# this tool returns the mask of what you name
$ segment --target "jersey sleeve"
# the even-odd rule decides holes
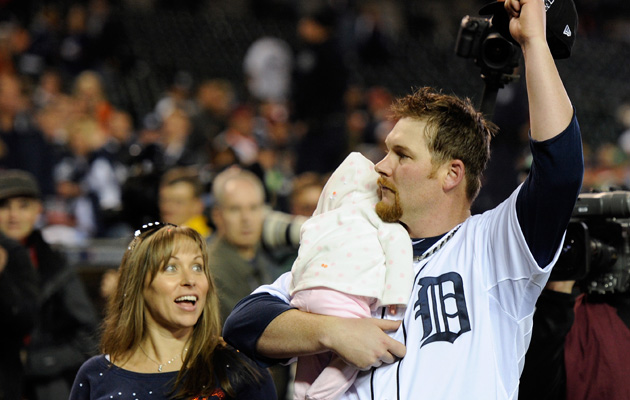
[[[271,359],[258,354],[256,350],[257,341],[271,321],[284,312],[294,308],[289,305],[288,285],[291,280],[291,273],[285,273],[272,284],[262,286],[239,302],[234,308],[226,320],[223,329],[223,337],[230,345],[238,349],[260,365],[265,367],[289,360]]]
[[[520,226],[531,253],[540,267],[545,267],[553,258],[562,240],[565,231],[572,214],[577,197],[580,191],[584,172],[584,164],[579,124],[575,115],[566,130],[554,138],[544,141],[529,140],[533,159],[530,173],[520,189],[516,204],[516,210]]]

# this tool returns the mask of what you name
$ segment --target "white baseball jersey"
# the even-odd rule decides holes
[[[518,395],[518,383],[530,339],[535,303],[560,252],[560,245],[551,263],[543,269],[539,268],[528,247],[519,225],[515,208],[518,188],[509,198],[495,209],[471,217],[440,240],[427,253],[438,247],[437,251],[422,261],[414,263],[415,277],[411,298],[402,316],[389,316],[379,308],[372,316],[403,319],[403,324],[392,336],[406,345],[407,355],[396,363],[360,373],[354,384],[341,399],[382,400],[407,399],[516,399]],[[289,301],[288,287],[291,277],[286,273],[273,284],[259,289]]]

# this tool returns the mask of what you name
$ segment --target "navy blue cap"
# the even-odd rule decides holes
[[[544,0],[546,15],[546,32],[547,42],[551,51],[552,55],[555,59],[569,58],[576,37],[578,22],[578,17],[576,8],[573,0]],[[510,19],[504,6],[503,2],[497,1],[486,5],[480,9],[479,15],[492,15],[492,24],[496,31],[509,40],[518,45],[515,39],[513,39],[509,31],[509,23]]]

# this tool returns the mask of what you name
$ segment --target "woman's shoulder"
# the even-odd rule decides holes
[[[101,354],[92,357],[85,361],[81,366],[75,377],[69,400],[89,399],[93,386],[98,386],[98,378],[104,375],[109,367],[110,364],[106,358],[106,356]]]
[[[108,356],[103,354],[93,356],[84,362],[80,368],[79,373],[80,374],[90,375],[96,372],[98,372],[109,368],[111,364],[108,359]]]

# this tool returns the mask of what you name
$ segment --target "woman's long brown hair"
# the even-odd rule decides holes
[[[225,363],[225,352],[232,353],[225,346],[220,336],[221,328],[217,295],[214,282],[209,272],[207,251],[205,239],[192,228],[165,225],[156,230],[145,232],[134,238],[123,256],[119,271],[119,284],[109,301],[103,327],[103,332],[100,345],[102,353],[109,354],[112,360],[124,361],[136,350],[146,333],[143,296],[145,279],[153,280],[159,270],[177,249],[178,243],[184,240],[192,240],[198,245],[203,256],[204,270],[209,283],[209,287],[202,313],[194,328],[182,366],[177,376],[173,390],[173,397],[180,398],[209,397],[217,384],[230,396],[235,396],[235,389],[230,381]],[[236,358],[230,368],[234,370],[241,369],[252,382],[258,382],[260,375],[252,367]]]

